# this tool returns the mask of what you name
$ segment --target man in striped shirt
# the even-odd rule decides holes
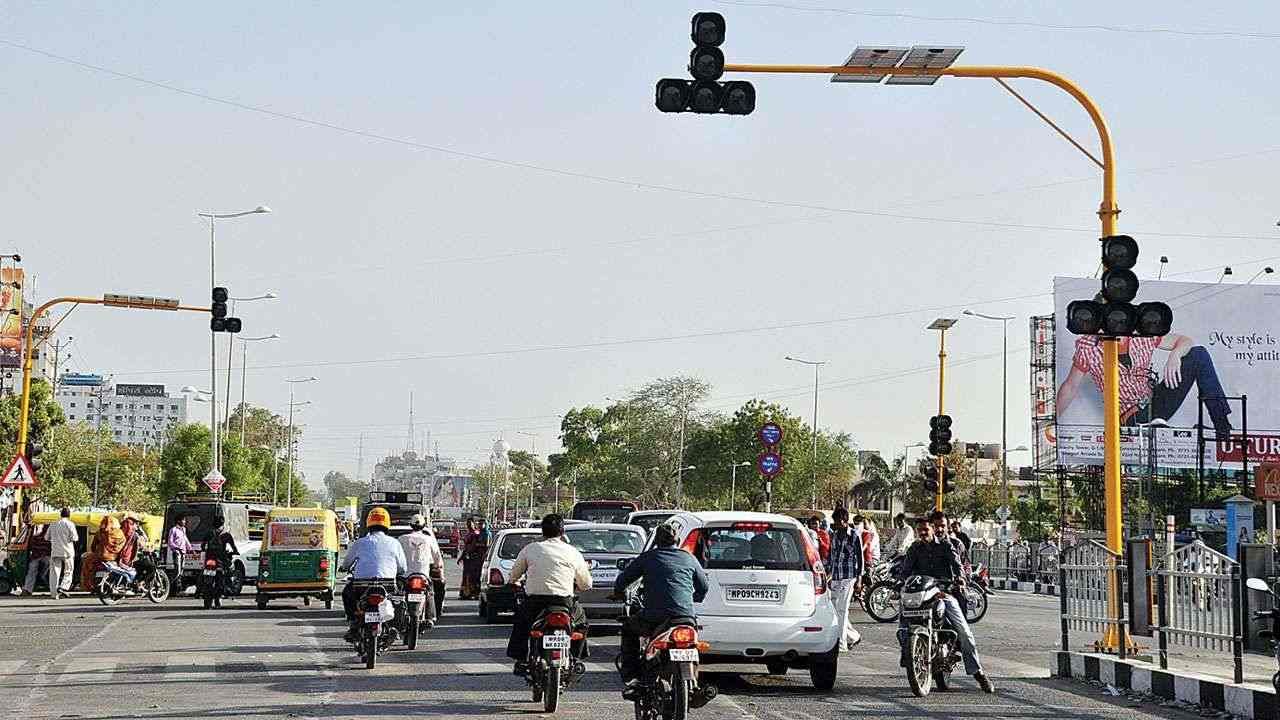
[[[861,636],[848,619],[850,605],[863,570],[863,552],[860,534],[849,526],[848,510],[840,506],[833,511],[830,555],[827,567],[836,615],[836,623],[842,630],[838,643],[839,651],[844,652],[861,642]]]

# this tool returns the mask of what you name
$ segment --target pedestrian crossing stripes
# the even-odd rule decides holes
[[[459,674],[470,675],[485,675],[508,674],[512,672],[513,662],[503,656],[472,652],[460,652],[451,654],[450,660]],[[594,660],[585,662],[587,675],[599,673],[617,674],[617,671],[611,660]]]

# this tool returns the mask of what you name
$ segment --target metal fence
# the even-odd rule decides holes
[[[1057,545],[1051,542],[1040,543],[1035,556],[1034,579],[1044,585],[1055,585],[1058,581],[1058,569],[1061,551]]]
[[[991,545],[984,541],[975,541],[970,548],[970,554],[971,562],[975,567],[980,564],[984,566],[988,569],[988,575],[991,575]]]
[[[1029,544],[1024,542],[1017,542],[1010,545],[1008,555],[1008,568],[1009,576],[1020,581],[1027,581],[1031,579],[1032,569],[1032,550]]]
[[[1126,568],[1121,556],[1097,541],[1087,540],[1062,550],[1058,563],[1062,650],[1070,650],[1069,635],[1072,629],[1106,635],[1116,633],[1119,658],[1125,658],[1130,647],[1126,629],[1128,620],[1125,614],[1121,580]]]
[[[1196,541],[1165,556],[1157,571],[1158,633],[1160,667],[1166,669],[1169,642],[1199,649],[1231,652],[1234,660],[1234,681],[1239,684],[1243,678],[1240,567],[1231,558]]]
[[[989,575],[993,578],[1006,578],[1010,577],[1009,568],[1009,546],[1007,542],[1002,541],[998,541],[990,546],[989,553],[990,560],[989,565]]]

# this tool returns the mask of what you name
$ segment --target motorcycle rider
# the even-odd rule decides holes
[[[591,590],[592,581],[589,567],[581,553],[564,539],[564,522],[561,516],[553,513],[543,517],[541,521],[542,540],[527,544],[519,553],[512,568],[509,583],[513,585],[525,578],[525,600],[518,604],[507,648],[507,656],[515,661],[514,674],[523,677],[527,674],[529,634],[531,625],[543,610],[550,606],[563,606],[570,609],[573,618],[572,625],[585,635],[587,630],[585,613],[576,601],[575,591]],[[582,657],[585,652],[585,639],[574,643],[571,652],[574,657]]]
[[[958,557],[948,539],[935,535],[935,527],[928,516],[917,519],[916,532],[917,541],[908,550],[900,572],[900,579],[905,580],[914,575],[922,575],[931,577],[942,585],[953,582],[957,585],[956,592],[963,593],[964,579]],[[946,593],[941,600],[947,621],[958,637],[966,673],[972,675],[984,692],[994,693],[994,686],[983,671],[977,652],[974,635],[954,594]],[[898,636],[901,649],[901,667],[908,667],[907,643],[909,636],[907,619],[900,614]]]
[[[217,526],[205,546],[205,554],[207,559],[212,559],[218,562],[223,571],[223,586],[215,588],[214,606],[220,608],[222,595],[227,594],[227,585],[233,567],[232,563],[234,556],[240,554],[233,537],[226,529],[224,519],[218,518]]]
[[[891,560],[905,554],[915,539],[913,530],[907,521],[905,513],[900,512],[894,517],[893,524],[895,528],[895,532],[885,550],[885,555]]]
[[[408,523],[413,531],[398,538],[405,555],[407,564],[407,574],[422,574],[426,580],[425,595],[425,621],[423,631],[433,628],[437,621],[433,585],[431,578],[433,569],[443,572],[444,558],[436,540],[429,530],[424,530],[428,522],[422,514],[414,514]]]
[[[689,553],[677,547],[677,531],[667,522],[655,527],[654,547],[638,556],[625,567],[614,583],[614,596],[621,596],[631,583],[643,579],[643,608],[640,613],[627,617],[621,627],[620,674],[624,684],[623,699],[633,700],[638,686],[641,658],[640,637],[683,619],[696,626],[694,603],[704,600],[709,588],[708,578],[699,562]]]
[[[374,507],[368,512],[365,523],[366,534],[351,544],[344,560],[338,569],[343,572],[351,571],[353,580],[398,578],[406,573],[407,562],[404,550],[399,542],[386,534],[392,522],[389,512],[383,507]],[[355,608],[362,591],[349,581],[342,593],[343,606],[350,626],[344,638],[348,642],[356,642],[358,637],[356,623]]]

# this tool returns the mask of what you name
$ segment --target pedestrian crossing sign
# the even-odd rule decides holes
[[[0,487],[10,487],[29,488],[34,487],[38,484],[35,474],[25,456],[19,453],[15,457],[3,476],[0,480]]]

